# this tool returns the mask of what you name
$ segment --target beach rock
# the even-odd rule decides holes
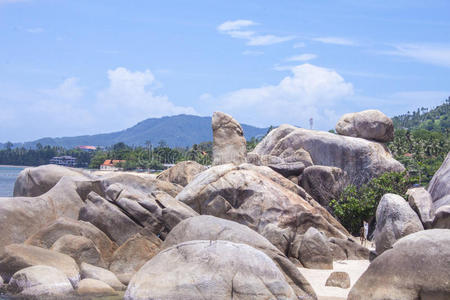
[[[55,242],[51,248],[51,250],[66,254],[73,258],[79,266],[83,262],[89,263],[97,266],[105,268],[106,264],[103,259],[98,249],[95,245],[92,240],[82,236],[77,236],[68,234],[61,237]]]
[[[36,167],[30,167],[23,170],[19,173],[14,186],[14,197],[36,197],[44,194],[54,187],[59,181],[64,176],[79,178],[83,180],[91,178],[84,172],[80,169],[71,168],[55,165],[43,165]]]
[[[38,265],[53,267],[63,272],[75,287],[80,278],[79,269],[74,259],[67,255],[54,251],[33,246],[20,244],[12,244],[5,247],[5,251],[1,257],[0,255],[0,275],[8,282],[14,273],[25,268]]]
[[[128,300],[149,299],[149,295],[155,299],[199,299],[210,298],[212,294],[216,300],[236,298],[244,299],[298,299],[293,291],[276,265],[266,254],[247,245],[234,243],[227,241],[190,241],[165,249],[143,266],[130,282],[124,298]]]
[[[422,224],[418,216],[401,196],[393,194],[385,194],[379,202],[376,213],[376,222],[375,237],[376,253],[379,255],[391,248],[394,243],[399,239],[410,234],[424,229]]]
[[[366,299],[369,300],[389,300],[400,299],[405,300],[428,299],[450,299],[450,282],[449,278],[450,262],[450,230],[446,229],[433,229],[416,232],[402,238],[395,243],[392,249],[386,251],[375,259],[369,266],[352,288],[347,299],[352,300]]]
[[[428,191],[431,195],[434,203],[446,197],[449,197],[450,193],[450,151],[439,169],[434,175],[428,186]]]
[[[150,237],[137,234],[129,239],[114,252],[109,268],[111,271],[115,273],[121,282],[127,285],[132,276],[148,261],[160,251],[162,241],[155,236]]]
[[[299,259],[303,266],[307,268],[314,269],[333,269],[333,257],[331,251],[323,234],[313,227],[310,227],[305,233],[299,248]]]
[[[326,132],[310,130],[299,128],[289,125],[283,125],[271,131],[256,147],[252,152],[261,155],[276,155],[288,151],[295,151],[302,149],[308,152],[314,165],[337,167],[346,172],[350,183],[354,184],[358,186],[368,182],[372,178],[377,177],[387,172],[401,172],[405,170],[402,164],[394,159],[387,148],[383,144],[363,139],[344,136]]]
[[[128,214],[128,216],[132,218],[133,221],[142,227],[146,228],[153,233],[158,234],[163,231],[164,223],[162,219],[162,212],[160,208],[156,213],[153,213],[147,209],[146,205],[141,201],[136,201],[125,197],[121,197],[115,201],[115,204]],[[156,201],[155,203],[150,203],[151,206],[157,205]],[[151,201],[147,201],[147,203]]]
[[[102,268],[86,263],[81,263],[80,267],[81,277],[83,279],[89,278],[99,280],[107,284],[115,290],[125,290],[126,286],[122,284],[114,273],[106,269]]]
[[[37,246],[43,248],[49,248],[60,238],[65,235],[73,235],[85,237],[93,242],[100,252],[103,259],[108,260],[117,248],[117,244],[110,240],[106,234],[90,223],[88,222],[61,217],[56,220],[32,235],[25,242],[25,244]]]
[[[392,120],[380,111],[376,110],[367,110],[359,112],[346,114],[342,116],[336,125],[336,132],[342,135],[354,137],[358,137],[371,140],[375,140],[381,142],[389,142],[393,140],[394,136],[394,126]]]
[[[157,176],[157,179],[171,182],[180,185],[184,187],[190,182],[191,182],[196,175],[202,172],[208,168],[194,161],[185,161],[178,163],[174,166],[164,171]]]
[[[435,211],[442,206],[449,205],[450,205],[450,193],[449,195],[445,196],[434,202],[433,203],[433,207],[434,211]]]
[[[309,153],[303,149],[299,149],[295,151],[289,148],[284,151],[274,152],[273,155],[263,155],[261,156],[255,153],[249,153],[247,156],[247,161],[252,164],[259,166],[267,166],[282,175],[286,177],[298,177],[303,171],[307,167],[313,165],[311,157]]]
[[[422,187],[414,188],[408,190],[407,195],[408,193],[408,201],[412,209],[416,212],[425,228],[427,229],[431,228],[432,223],[434,218],[434,211],[433,204],[431,196],[426,189]]]
[[[343,259],[354,260],[368,260],[369,258],[370,252],[368,248],[362,246],[356,242],[350,239],[341,239],[332,237],[328,239],[328,244],[333,253],[334,260],[342,260],[342,254],[343,252],[345,256]],[[335,247],[336,245],[340,250]],[[339,259],[335,258],[339,257]]]
[[[350,287],[350,278],[347,272],[332,272],[328,278],[327,279],[325,286],[339,287],[340,288],[346,289]]]
[[[37,265],[22,269],[13,274],[10,280],[8,288],[8,292],[20,297],[28,299],[46,299],[49,297],[63,297],[73,292],[73,288],[71,283],[62,271],[53,267],[42,265]]]
[[[212,119],[213,141],[213,165],[219,165],[231,163],[239,165],[246,162],[246,142],[242,127],[234,118],[227,114],[220,112],[214,112]]]
[[[163,243],[162,250],[166,249],[181,243],[189,241],[202,240],[213,241],[222,240],[240,244],[246,244],[258,250],[263,252],[275,262],[286,277],[286,280],[297,295],[306,299],[315,295],[311,286],[301,274],[293,263],[278,249],[265,238],[256,232],[245,226],[232,221],[222,219],[206,215],[185,219],[177,225],[168,235]]]
[[[328,245],[330,249],[333,259],[333,261],[346,260],[347,260],[347,255],[343,248],[342,248],[338,245],[334,243],[329,242]]]
[[[315,165],[306,168],[303,172],[301,177],[300,184],[305,190],[308,193],[318,202],[323,206],[328,207],[331,200],[338,199],[343,190],[348,183],[347,173],[341,169],[336,167],[322,166]]]
[[[450,205],[445,205],[438,208],[435,213],[435,217],[432,226],[434,228],[441,228],[450,229]]]
[[[116,206],[105,199],[93,191],[88,196],[86,200],[86,205],[79,210],[79,219],[91,223],[101,230],[113,241],[120,245],[124,243],[129,238],[140,231],[143,227],[138,225]]]
[[[94,296],[107,296],[114,295],[117,293],[109,285],[99,280],[88,278],[80,281],[77,288],[77,294],[81,296],[87,296],[85,295]]]

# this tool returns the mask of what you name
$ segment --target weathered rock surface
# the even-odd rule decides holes
[[[332,237],[328,239],[328,245],[332,251],[334,261],[335,260],[369,260],[369,249],[360,245],[352,240],[348,239],[341,239]]]
[[[393,194],[385,194],[379,202],[376,213],[376,220],[377,222],[375,232],[375,239],[376,251],[378,255],[391,248],[394,243],[399,239],[410,234],[424,229],[422,224],[418,216],[401,196]]]
[[[380,111],[376,110],[367,110],[359,112],[346,114],[340,119],[336,125],[336,132],[342,135],[354,137],[358,137],[371,140],[375,140],[381,142],[389,142],[393,140],[394,136],[394,126],[392,120]]]
[[[336,167],[322,166],[316,166],[318,165],[308,167],[304,170],[301,176],[300,184],[305,190],[308,193],[318,202],[323,206],[327,207],[332,199],[338,199],[341,193],[348,183],[347,174],[341,169]]]
[[[210,298],[212,294],[216,300],[233,298],[246,299],[298,299],[295,294],[274,262],[264,253],[244,244],[238,244],[227,241],[190,241],[165,249],[143,266],[131,281],[125,294],[125,299],[190,299]]]
[[[155,236],[150,237],[137,234],[129,239],[114,252],[109,269],[116,274],[122,283],[127,284],[133,275],[148,261],[160,251],[162,241]]]
[[[263,252],[275,262],[286,277],[286,280],[297,295],[303,297],[315,297],[311,286],[296,268],[282,252],[275,247],[265,238],[246,226],[239,224],[235,222],[218,218],[211,216],[204,215],[187,219],[179,223],[168,235],[163,243],[162,249],[166,249],[184,242],[198,240],[204,240],[215,241],[220,240],[229,241],[235,243],[246,244],[254,248]]]
[[[422,223],[426,229],[430,229],[434,218],[434,213],[433,202],[431,196],[426,189],[422,187],[414,188],[408,190],[407,195],[408,193],[408,201],[413,210],[417,213]]]
[[[438,208],[435,213],[435,217],[433,221],[432,227],[435,228],[441,228],[450,229],[450,205],[445,205]]]
[[[450,193],[450,153],[448,153],[446,158],[439,169],[434,175],[428,187],[428,191],[431,195],[434,203],[445,197],[449,197]]]
[[[403,165],[394,159],[385,146],[379,143],[363,139],[350,137],[334,134],[328,132],[316,131],[299,128],[289,125],[283,125],[271,131],[256,147],[252,153],[260,155],[272,155],[277,156],[285,151],[296,151],[300,149],[307,151],[310,155],[314,165],[319,165],[337,167],[348,173],[349,183],[360,185],[367,182],[372,178],[377,177],[386,172],[390,172],[395,171],[399,172],[404,171]]]
[[[43,165],[43,166],[27,168],[21,171],[16,180],[13,193],[14,197],[36,197],[44,194],[54,187],[59,181],[64,176],[81,178],[82,180],[89,179],[89,175],[81,170],[82,169],[69,168],[56,165]]]
[[[51,250],[66,254],[73,258],[79,266],[83,262],[89,263],[101,267],[106,267],[106,264],[103,259],[98,249],[93,242],[93,241],[85,237],[68,234],[61,237],[55,242],[51,248]]]
[[[375,259],[355,284],[351,290],[348,299],[353,300],[365,299],[370,300],[392,300],[400,299],[404,300],[429,299],[450,299],[450,282],[449,278],[450,262],[450,230],[446,229],[433,229],[413,233],[399,240],[394,244],[392,249],[386,251]]]
[[[347,272],[332,272],[328,278],[327,279],[325,286],[339,287],[345,289],[349,288],[350,286],[350,278]]]
[[[11,293],[20,297],[29,298],[44,299],[48,297],[62,297],[73,292],[73,288],[71,283],[62,271],[53,267],[41,265],[37,265],[22,269],[13,274],[9,283],[8,290]]]
[[[88,222],[61,217],[40,230],[28,238],[25,242],[25,244],[37,246],[43,248],[49,248],[60,238],[65,235],[73,235],[82,236],[93,241],[95,245],[99,250],[102,256],[105,260],[109,260],[113,253],[118,247],[114,242],[110,240],[106,234],[90,223]]]
[[[325,236],[316,229],[314,227],[310,227],[306,232],[301,242],[299,250],[299,259],[303,266],[307,268],[316,269],[333,269],[333,257],[330,249],[326,240]]]
[[[77,290],[78,295],[83,296],[87,295],[92,296],[104,296],[115,295],[116,293],[109,285],[99,280],[88,278],[80,281],[78,285]]]
[[[218,165],[231,163],[239,165],[246,162],[246,142],[242,127],[234,118],[227,114],[220,112],[214,112],[212,119],[213,141],[213,165]]]
[[[192,181],[195,176],[200,173],[207,169],[206,167],[194,161],[183,161],[168,169],[164,171],[157,176],[157,179],[171,182],[180,185],[184,187],[185,186]]]
[[[107,284],[115,290],[125,290],[126,286],[122,284],[114,273],[106,269],[102,268],[86,263],[82,263],[80,266],[81,278],[84,279],[89,278],[99,280]]]
[[[54,251],[33,246],[20,244],[12,244],[5,247],[5,251],[0,258],[0,274],[7,282],[11,278],[13,274],[22,269],[33,266],[42,265],[56,268],[64,273],[73,285],[76,285],[80,278],[79,269],[74,259],[67,255]]]

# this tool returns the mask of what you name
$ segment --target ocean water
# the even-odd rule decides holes
[[[14,186],[15,181],[20,172],[24,169],[24,167],[8,166],[0,166],[0,197],[8,197],[13,196],[13,192]]]

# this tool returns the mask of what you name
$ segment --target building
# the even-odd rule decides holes
[[[121,170],[123,169],[116,166],[120,163],[125,163],[125,160],[105,160],[103,164],[100,166],[100,170],[112,171]]]
[[[54,157],[48,162],[51,164],[59,165],[69,167],[75,167],[77,163],[77,159],[75,157],[69,156],[60,156],[58,157]]]
[[[98,148],[95,146],[88,146],[82,145],[84,146],[80,146],[76,147],[76,148],[86,151],[91,152],[89,151],[94,151]]]

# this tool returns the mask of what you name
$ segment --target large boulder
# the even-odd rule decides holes
[[[83,279],[89,278],[99,280],[106,283],[110,286],[115,290],[125,290],[126,286],[122,284],[114,273],[106,269],[85,263],[81,263],[80,267],[81,277]]]
[[[286,281],[283,275],[272,260],[262,252],[244,244],[239,244],[226,241],[190,241],[173,246],[164,250],[144,265],[132,279],[125,294],[125,299],[129,300],[148,299],[190,299],[213,298],[218,300],[235,298],[244,299],[298,299],[293,290]]]
[[[81,236],[72,235],[68,234],[63,236],[56,241],[51,248],[51,250],[66,254],[73,258],[79,266],[82,262],[86,262],[100,267],[106,267],[106,264],[103,259],[99,250],[95,245],[93,241],[85,237]]]
[[[346,172],[339,168],[335,167],[314,165],[306,168],[301,175],[300,185],[318,202],[323,206],[327,207],[332,199],[338,199],[343,190],[348,183],[348,180]]]
[[[314,165],[319,165],[337,167],[346,172],[350,182],[358,186],[367,182],[371,179],[379,176],[387,172],[400,172],[405,170],[402,164],[394,159],[387,148],[383,144],[363,139],[344,136],[326,132],[310,130],[299,128],[289,125],[282,125],[276,129],[271,131],[256,147],[253,152],[259,155],[272,155],[277,156],[286,151],[296,151],[300,149],[307,151],[310,155]]]
[[[218,165],[232,163],[239,165],[246,162],[246,142],[241,125],[230,115],[220,112],[214,112],[212,119],[213,141],[213,165]]]
[[[62,271],[53,267],[42,265],[37,265],[22,269],[14,273],[10,280],[8,288],[8,292],[14,295],[28,299],[41,299],[56,298],[58,297],[63,298],[73,292],[73,288],[71,283]]]
[[[344,272],[332,272],[328,278],[325,284],[325,286],[337,287],[345,289],[348,289],[350,286],[350,278],[348,273]]]
[[[109,269],[116,274],[121,282],[127,284],[131,278],[143,265],[160,251],[162,241],[155,236],[144,236],[137,234],[129,239],[115,251],[111,259]]]
[[[89,175],[80,169],[71,168],[55,165],[44,165],[42,166],[26,168],[19,173],[14,186],[14,197],[36,197],[44,194],[54,187],[63,176],[76,177],[82,179],[89,179]]]
[[[360,244],[351,239],[341,239],[332,237],[328,239],[328,245],[331,249],[334,260],[369,260],[369,249],[360,245]]]
[[[246,244],[254,248],[263,252],[275,262],[286,277],[286,279],[297,295],[305,298],[314,297],[314,293],[310,285],[297,269],[295,265],[278,249],[265,238],[250,228],[232,221],[222,219],[207,215],[203,215],[184,220],[177,225],[167,236],[163,244],[162,249],[166,249],[184,242],[198,240],[208,240],[212,241],[223,240],[237,243]]]
[[[288,228],[293,232],[300,234],[305,232],[310,226],[315,227],[326,233],[327,236],[346,238],[349,234],[326,210],[299,187],[267,167],[259,167],[248,164],[237,166],[229,164],[212,167],[198,175],[190,184],[186,186],[176,199],[188,205],[200,214],[208,214],[227,219],[246,225],[260,233],[264,232],[264,227],[272,223],[280,228]]]
[[[20,244],[12,244],[5,247],[5,251],[1,257],[0,255],[0,276],[7,281],[11,278],[13,274],[22,269],[33,266],[41,265],[53,267],[63,272],[74,286],[76,285],[80,278],[79,269],[74,259],[67,255],[54,251],[33,246]]]
[[[418,216],[401,196],[393,194],[385,194],[379,202],[376,213],[376,220],[375,239],[376,251],[378,255],[391,248],[394,243],[399,239],[410,234],[424,229]]]
[[[196,175],[202,172],[208,168],[194,161],[183,161],[168,169],[164,171],[157,176],[157,179],[163,180],[180,185],[184,187],[190,182],[191,182]]]
[[[434,203],[444,198],[449,197],[450,193],[450,151],[439,169],[434,175],[428,187],[428,190],[431,195]]]
[[[365,299],[370,300],[395,300],[400,299],[405,300],[428,299],[450,299],[450,282],[449,278],[450,262],[450,230],[446,229],[433,229],[417,232],[409,235],[399,240],[394,244],[392,249],[386,251],[375,259],[369,266],[350,291],[348,299],[353,300]]]
[[[434,213],[433,202],[431,196],[426,189],[422,187],[414,188],[408,190],[407,195],[408,193],[408,201],[410,205],[420,218],[421,221],[425,228],[427,229],[431,228],[434,217]]]
[[[88,278],[80,281],[77,287],[77,294],[81,296],[108,296],[115,295],[116,293],[112,287],[111,287],[107,284],[99,280]]]
[[[299,252],[298,256],[300,261],[304,267],[314,269],[333,269],[333,257],[325,236],[316,229],[311,226],[304,235],[299,248]]]
[[[346,114],[342,116],[336,125],[336,133],[347,136],[356,137],[383,142],[389,142],[393,140],[394,136],[394,126],[392,120],[380,111],[376,110],[367,110],[359,112]]]
[[[67,235],[75,235],[84,237],[92,241],[98,249],[105,260],[109,260],[113,253],[118,248],[117,244],[110,240],[106,234],[90,223],[79,220],[75,220],[68,218],[61,217],[56,220],[32,235],[25,241],[25,244],[37,246],[43,248],[50,248],[60,237]]]
[[[432,227],[435,228],[443,228],[450,229],[450,205],[445,205],[438,208],[435,213],[435,217],[433,221]]]

